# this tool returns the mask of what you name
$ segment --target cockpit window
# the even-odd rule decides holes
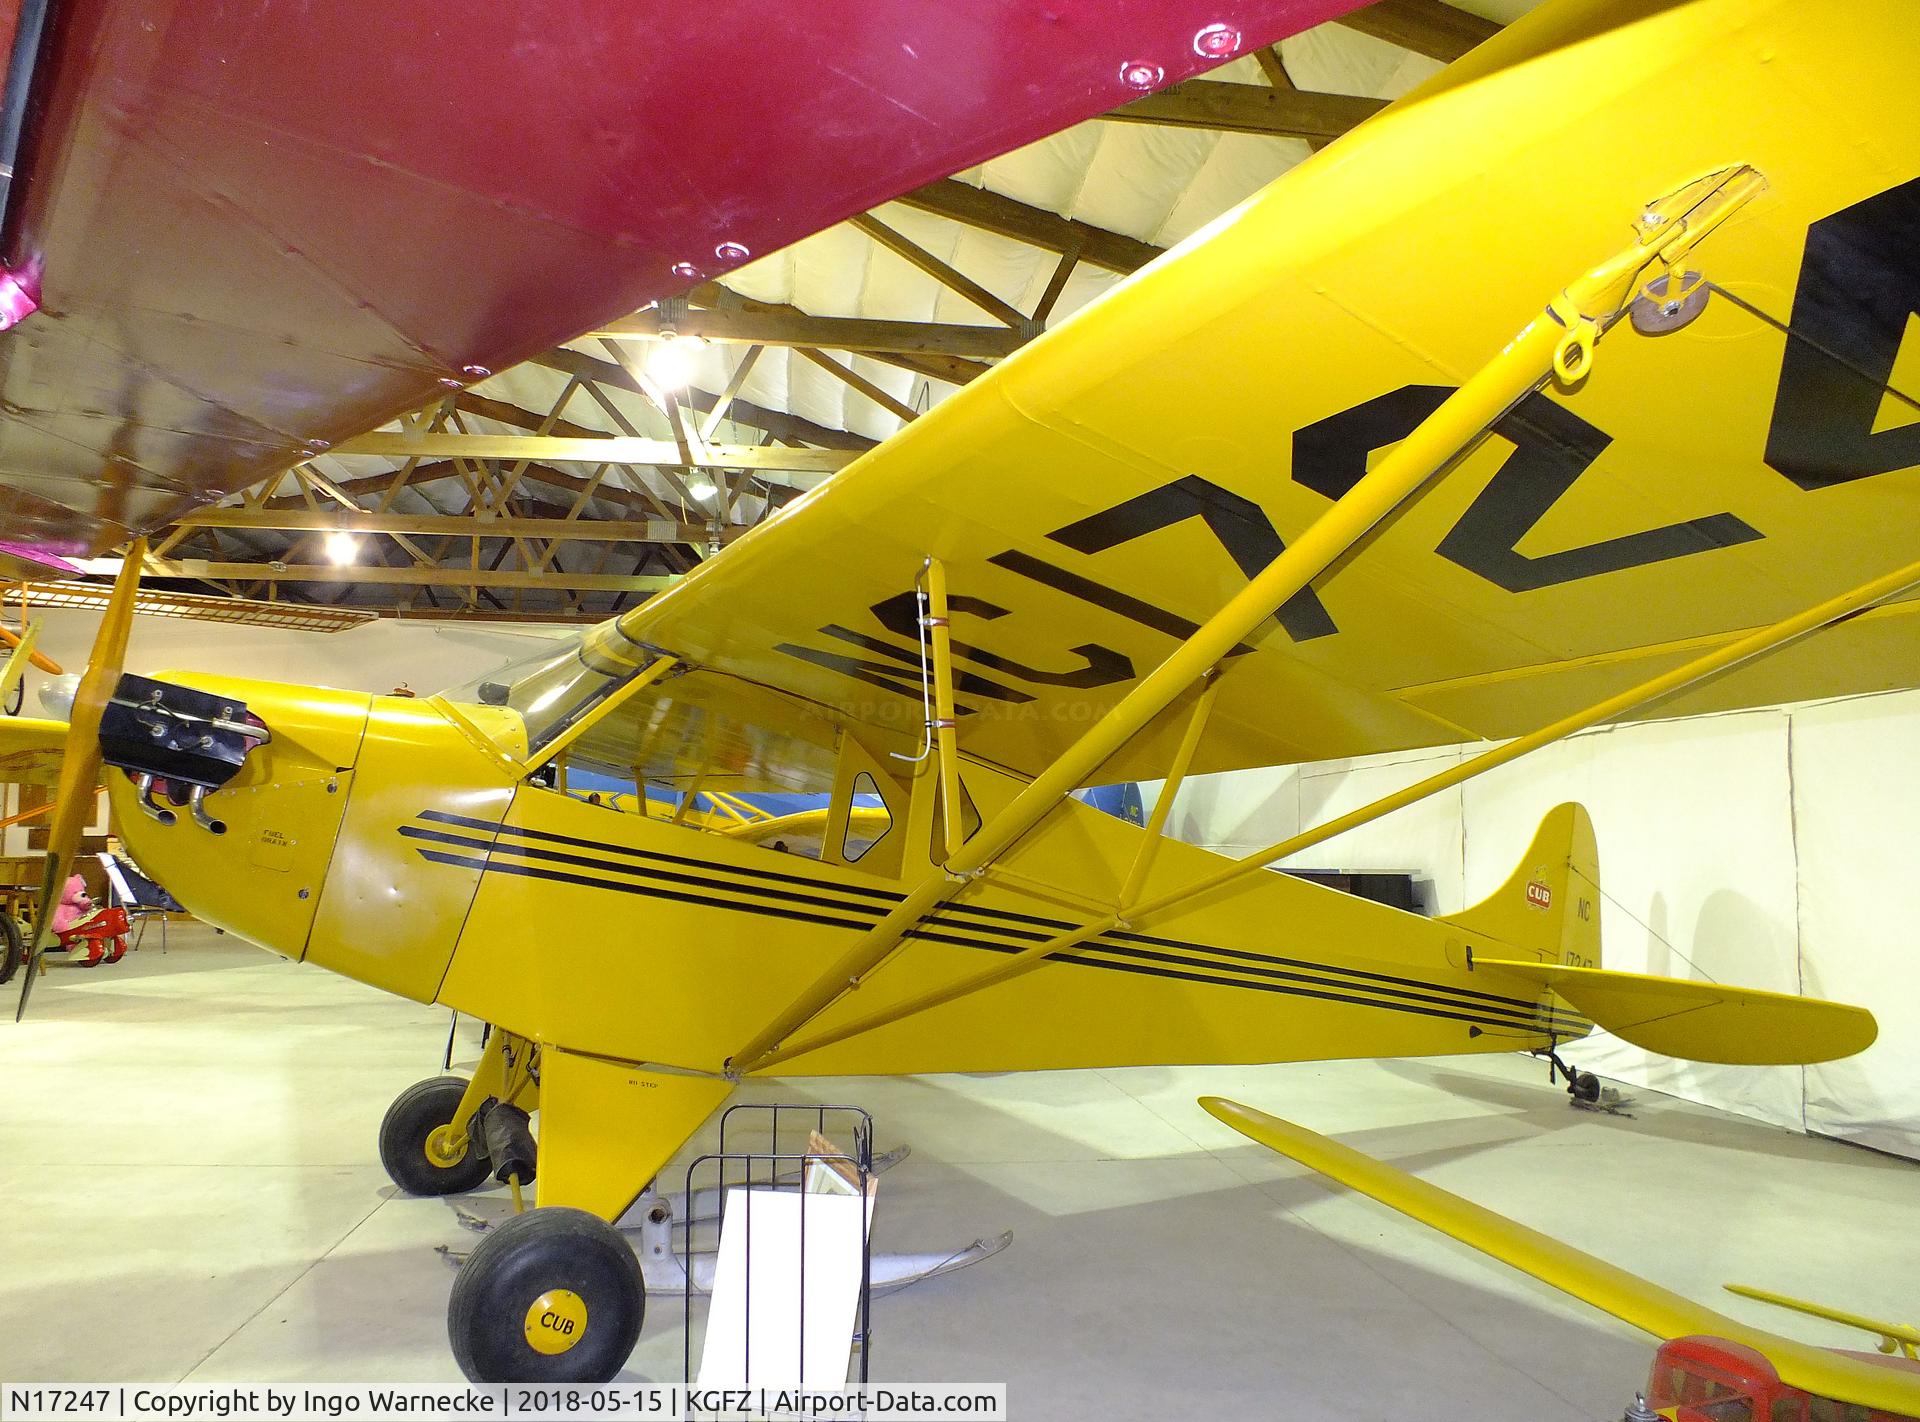
[[[860,773],[857,785],[841,777],[843,747],[852,745],[832,711],[742,678],[680,663],[638,686],[630,684],[665,654],[631,639],[609,622],[489,676],[443,695],[474,731],[490,736],[513,758],[531,760],[550,747],[553,757],[533,775],[533,783],[604,810],[638,814],[801,857],[858,860],[888,834],[892,816],[875,774]],[[836,792],[852,803],[836,805]]]
[[[589,628],[585,633],[550,644],[521,661],[443,694],[455,704],[505,709],[518,714],[525,728],[527,755],[535,755],[655,660],[656,653],[627,637],[615,621]]]

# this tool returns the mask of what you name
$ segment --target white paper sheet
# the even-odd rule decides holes
[[[863,1237],[869,1217],[868,1203],[855,1196],[737,1188],[727,1190],[719,1251],[698,1380],[701,1387],[766,1386],[839,1387],[846,1381],[861,1281]]]

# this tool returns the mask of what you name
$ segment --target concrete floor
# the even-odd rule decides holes
[[[1335,1192],[1213,1122],[1193,1098],[1220,1092],[1301,1120],[1735,1314],[1818,1341],[1861,1345],[1859,1337],[1719,1293],[1721,1280],[1744,1280],[1894,1318],[1911,1316],[1920,1264],[1920,1167],[1640,1093],[1631,1120],[1571,1110],[1531,1060],[1496,1058],[770,1084],[763,1097],[857,1101],[875,1113],[882,1148],[910,1141],[912,1157],[885,1178],[875,1225],[879,1248],[935,1250],[1012,1228],[1014,1245],[994,1260],[876,1302],[875,1377],[920,1381],[1006,1381],[1013,1417],[1139,1419],[1246,1412],[1329,1418],[1603,1419],[1616,1417],[1645,1373],[1652,1342],[1366,1200]],[[107,970],[58,969],[38,987],[28,1024],[0,1027],[0,1192],[0,1380],[458,1381],[443,1334],[451,1270],[434,1246],[471,1247],[448,1202],[397,1197],[376,1160],[375,1127],[396,1092],[439,1068],[447,1017],[191,927]],[[656,1299],[629,1377],[678,1380],[682,1342],[678,1296]]]

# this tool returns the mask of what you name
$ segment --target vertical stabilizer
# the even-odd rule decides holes
[[[1513,951],[1503,956],[1578,967],[1600,967],[1599,874],[1595,836],[1589,817],[1581,805],[1569,801],[1548,812],[1520,864],[1501,887],[1479,903],[1445,920],[1482,937],[1494,939]],[[1475,953],[1494,957],[1480,946]]]

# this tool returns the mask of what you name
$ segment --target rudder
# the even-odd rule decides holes
[[[1528,850],[1504,884],[1481,902],[1443,920],[1482,938],[1492,938],[1509,951],[1495,955],[1478,946],[1475,954],[1537,960],[1543,963],[1592,968],[1600,966],[1599,871],[1596,839],[1588,813],[1580,804],[1567,801],[1546,814]]]

